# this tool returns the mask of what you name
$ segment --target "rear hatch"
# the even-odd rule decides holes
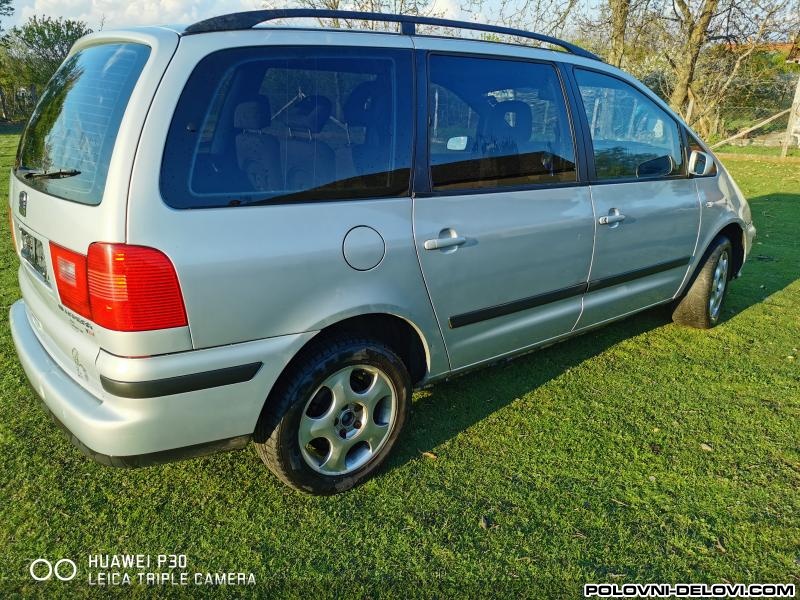
[[[81,292],[86,285],[86,256],[92,243],[123,244],[126,240],[126,216],[131,167],[142,125],[155,90],[178,44],[178,34],[163,28],[95,34],[80,40],[48,84],[20,140],[16,162],[10,177],[10,209],[13,231],[20,260],[20,287],[34,331],[56,362],[83,385],[99,392],[101,386],[94,366],[100,348],[121,355],[150,355],[159,347],[169,351],[191,347],[187,326],[177,333],[116,331],[99,326],[74,290]]]

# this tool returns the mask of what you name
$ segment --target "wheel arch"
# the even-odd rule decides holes
[[[743,225],[737,221],[729,221],[729,222],[715,229],[713,234],[707,236],[703,241],[702,252],[692,267],[690,276],[685,281],[675,298],[681,298],[691,287],[703,266],[708,255],[712,244],[719,236],[723,235],[729,239],[733,248],[733,266],[731,279],[737,277],[744,263],[745,255],[745,234]]]
[[[431,371],[431,349],[421,329],[409,319],[387,312],[374,312],[346,316],[324,326],[298,350],[283,369],[273,389],[277,387],[278,383],[297,363],[311,346],[345,334],[355,334],[377,339],[385,343],[395,351],[407,367],[413,385],[419,384]]]
[[[311,344],[327,337],[333,337],[345,333],[354,333],[377,339],[389,345],[403,361],[408,369],[411,376],[412,384],[416,384],[423,380],[430,371],[431,361],[430,349],[422,332],[414,323],[407,319],[391,313],[379,312],[356,315],[342,319],[323,328],[307,344]]]
[[[733,261],[732,278],[738,277],[745,260],[745,232],[743,226],[735,220],[721,228],[711,239],[708,245],[715,239],[721,235],[725,235],[731,242],[733,249]]]

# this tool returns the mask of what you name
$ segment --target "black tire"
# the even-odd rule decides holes
[[[411,379],[405,364],[390,347],[379,341],[358,335],[340,335],[334,338],[319,340],[303,351],[282,376],[269,396],[258,421],[254,437],[257,453],[270,470],[285,483],[297,490],[316,495],[330,495],[349,490],[369,478],[391,451],[408,419],[411,401]],[[345,368],[363,365],[379,370],[391,384],[396,398],[393,413],[393,421],[387,425],[388,432],[378,448],[364,464],[352,471],[341,475],[324,474],[312,468],[307,458],[309,447],[305,446],[302,452],[299,437],[301,421],[311,408],[312,394],[319,395],[323,383]],[[335,408],[332,402],[331,411]]]
[[[687,290],[674,308],[672,318],[675,323],[686,326],[702,329],[708,329],[716,325],[719,321],[724,301],[728,291],[728,285],[733,275],[733,249],[730,240],[725,236],[721,235],[713,240],[706,252],[704,260]],[[720,280],[717,276],[717,270],[723,260],[727,261],[724,276]],[[718,296],[715,281],[720,282],[724,286]],[[712,296],[718,299],[718,303],[712,302]]]

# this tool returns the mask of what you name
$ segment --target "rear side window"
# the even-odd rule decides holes
[[[79,172],[68,177],[58,178],[29,177],[24,179],[31,186],[45,193],[72,201],[93,205],[101,203],[105,186],[109,164],[121,121],[131,94],[150,53],[149,46],[132,43],[116,43],[93,46],[82,50],[67,59],[49,82],[37,106],[21,139],[16,162],[16,175],[22,179],[27,174],[61,171]]]
[[[160,184],[163,201],[175,208],[203,208],[260,204],[399,196],[409,193],[412,140],[412,91],[410,50],[333,47],[257,47],[226,50],[211,54],[198,63],[180,98],[169,132],[162,162]]]
[[[429,126],[429,141],[432,187],[436,191],[504,188],[576,181],[576,172],[573,142],[561,85],[554,67],[548,64],[507,60],[439,55],[430,57]]]
[[[677,123],[652,100],[633,87],[616,78],[591,71],[576,69],[575,73],[589,126],[594,150],[596,177],[600,180],[639,178],[680,175],[684,173],[684,162],[680,135]]]

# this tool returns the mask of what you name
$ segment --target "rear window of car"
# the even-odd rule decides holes
[[[225,50],[211,54],[199,62],[182,92],[168,134],[161,166],[160,187],[163,200],[173,208],[184,209],[401,196],[409,193],[412,149],[412,99],[411,52],[406,50],[335,47],[256,47]]]
[[[131,94],[150,53],[149,46],[133,43],[112,43],[88,47],[74,54],[65,61],[49,82],[23,134],[18,151],[15,172],[17,176],[33,187],[50,195],[85,204],[96,205],[101,202],[107,177],[109,164],[121,121]],[[61,178],[34,177],[49,172],[63,171],[71,174]]]

